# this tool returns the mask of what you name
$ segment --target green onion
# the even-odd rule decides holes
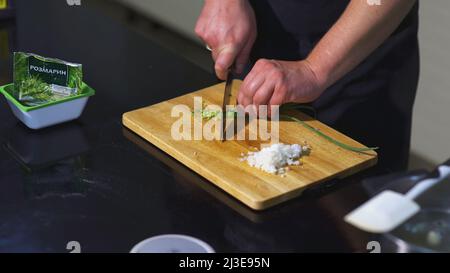
[[[319,130],[309,125],[305,122],[299,119],[289,115],[280,114],[280,118],[288,119],[296,122],[315,133],[319,136],[344,149],[354,152],[364,152],[373,151],[379,149],[378,147],[360,148],[351,146],[341,142],[325,134]],[[284,110],[307,110],[312,112],[314,116],[316,116],[316,112],[314,108],[310,106],[305,105],[293,104],[286,104],[279,109]],[[204,108],[201,111],[202,118],[207,119],[211,119],[217,117],[222,111],[211,111]],[[232,114],[232,115],[236,114],[236,110],[229,110],[227,115]]]
[[[202,119],[210,120],[214,118],[221,118],[221,114],[223,112],[220,110],[211,110],[206,108],[208,107],[204,104],[202,108],[203,108],[202,110],[198,111],[196,111],[201,114]],[[226,112],[227,117],[234,117],[237,112],[235,109],[234,109],[227,110],[227,114]],[[192,111],[193,116],[196,112],[194,111]]]
[[[377,147],[361,148],[353,147],[349,145],[343,143],[325,134],[319,130],[309,125],[305,122],[297,118],[287,115],[280,115],[280,118],[284,118],[289,119],[298,123],[317,134],[319,136],[346,150],[352,151],[355,152],[364,152],[376,150],[379,148]]]

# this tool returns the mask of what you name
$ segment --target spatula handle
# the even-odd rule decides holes
[[[450,177],[450,164],[446,164],[450,162],[450,161],[447,161],[447,162],[439,166],[436,172],[436,176],[431,178],[426,179],[420,182],[406,193],[405,196],[411,200],[416,198],[436,184],[440,182],[449,177]]]

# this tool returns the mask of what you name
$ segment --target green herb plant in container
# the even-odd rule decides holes
[[[6,98],[14,114],[29,127],[33,129],[39,129],[78,118],[81,114],[90,96],[94,95],[95,91],[82,81],[82,65],[68,62],[57,59],[43,57],[35,54],[18,52],[14,53],[14,83],[1,87],[0,90]]]

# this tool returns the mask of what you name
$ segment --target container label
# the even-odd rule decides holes
[[[40,60],[33,56],[29,56],[29,74],[32,76],[37,76],[43,81],[48,84],[54,84],[62,86],[67,86],[68,76],[68,69],[67,65],[58,63],[48,62]]]
[[[82,65],[80,64],[66,62],[58,59],[43,57],[32,53],[14,52],[14,97],[18,99],[23,105],[31,107],[56,101],[69,96],[81,94],[82,76]]]

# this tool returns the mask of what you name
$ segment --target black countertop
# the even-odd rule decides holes
[[[26,51],[78,62],[84,65],[85,81],[96,89],[97,93],[90,101],[81,118],[77,121],[38,131],[29,130],[12,115],[5,99],[0,100],[0,252],[67,252],[66,245],[68,241],[80,241],[83,252],[129,252],[135,244],[151,236],[171,233],[191,235],[207,242],[218,252],[294,252],[315,251],[362,252],[372,237],[349,226],[342,219],[344,215],[367,198],[367,194],[361,182],[362,178],[374,174],[375,169],[341,181],[334,181],[308,191],[301,197],[263,212],[254,212],[131,132],[121,125],[121,116],[124,112],[166,100],[216,83],[214,75],[188,62],[181,56],[167,50],[129,28],[126,24],[105,13],[110,1],[83,1],[81,7],[70,7],[63,1],[22,1],[17,1],[17,22],[0,22],[0,33],[9,37],[7,42],[1,40],[3,52]],[[0,82],[4,84],[11,81],[11,54],[3,53],[0,65]]]

